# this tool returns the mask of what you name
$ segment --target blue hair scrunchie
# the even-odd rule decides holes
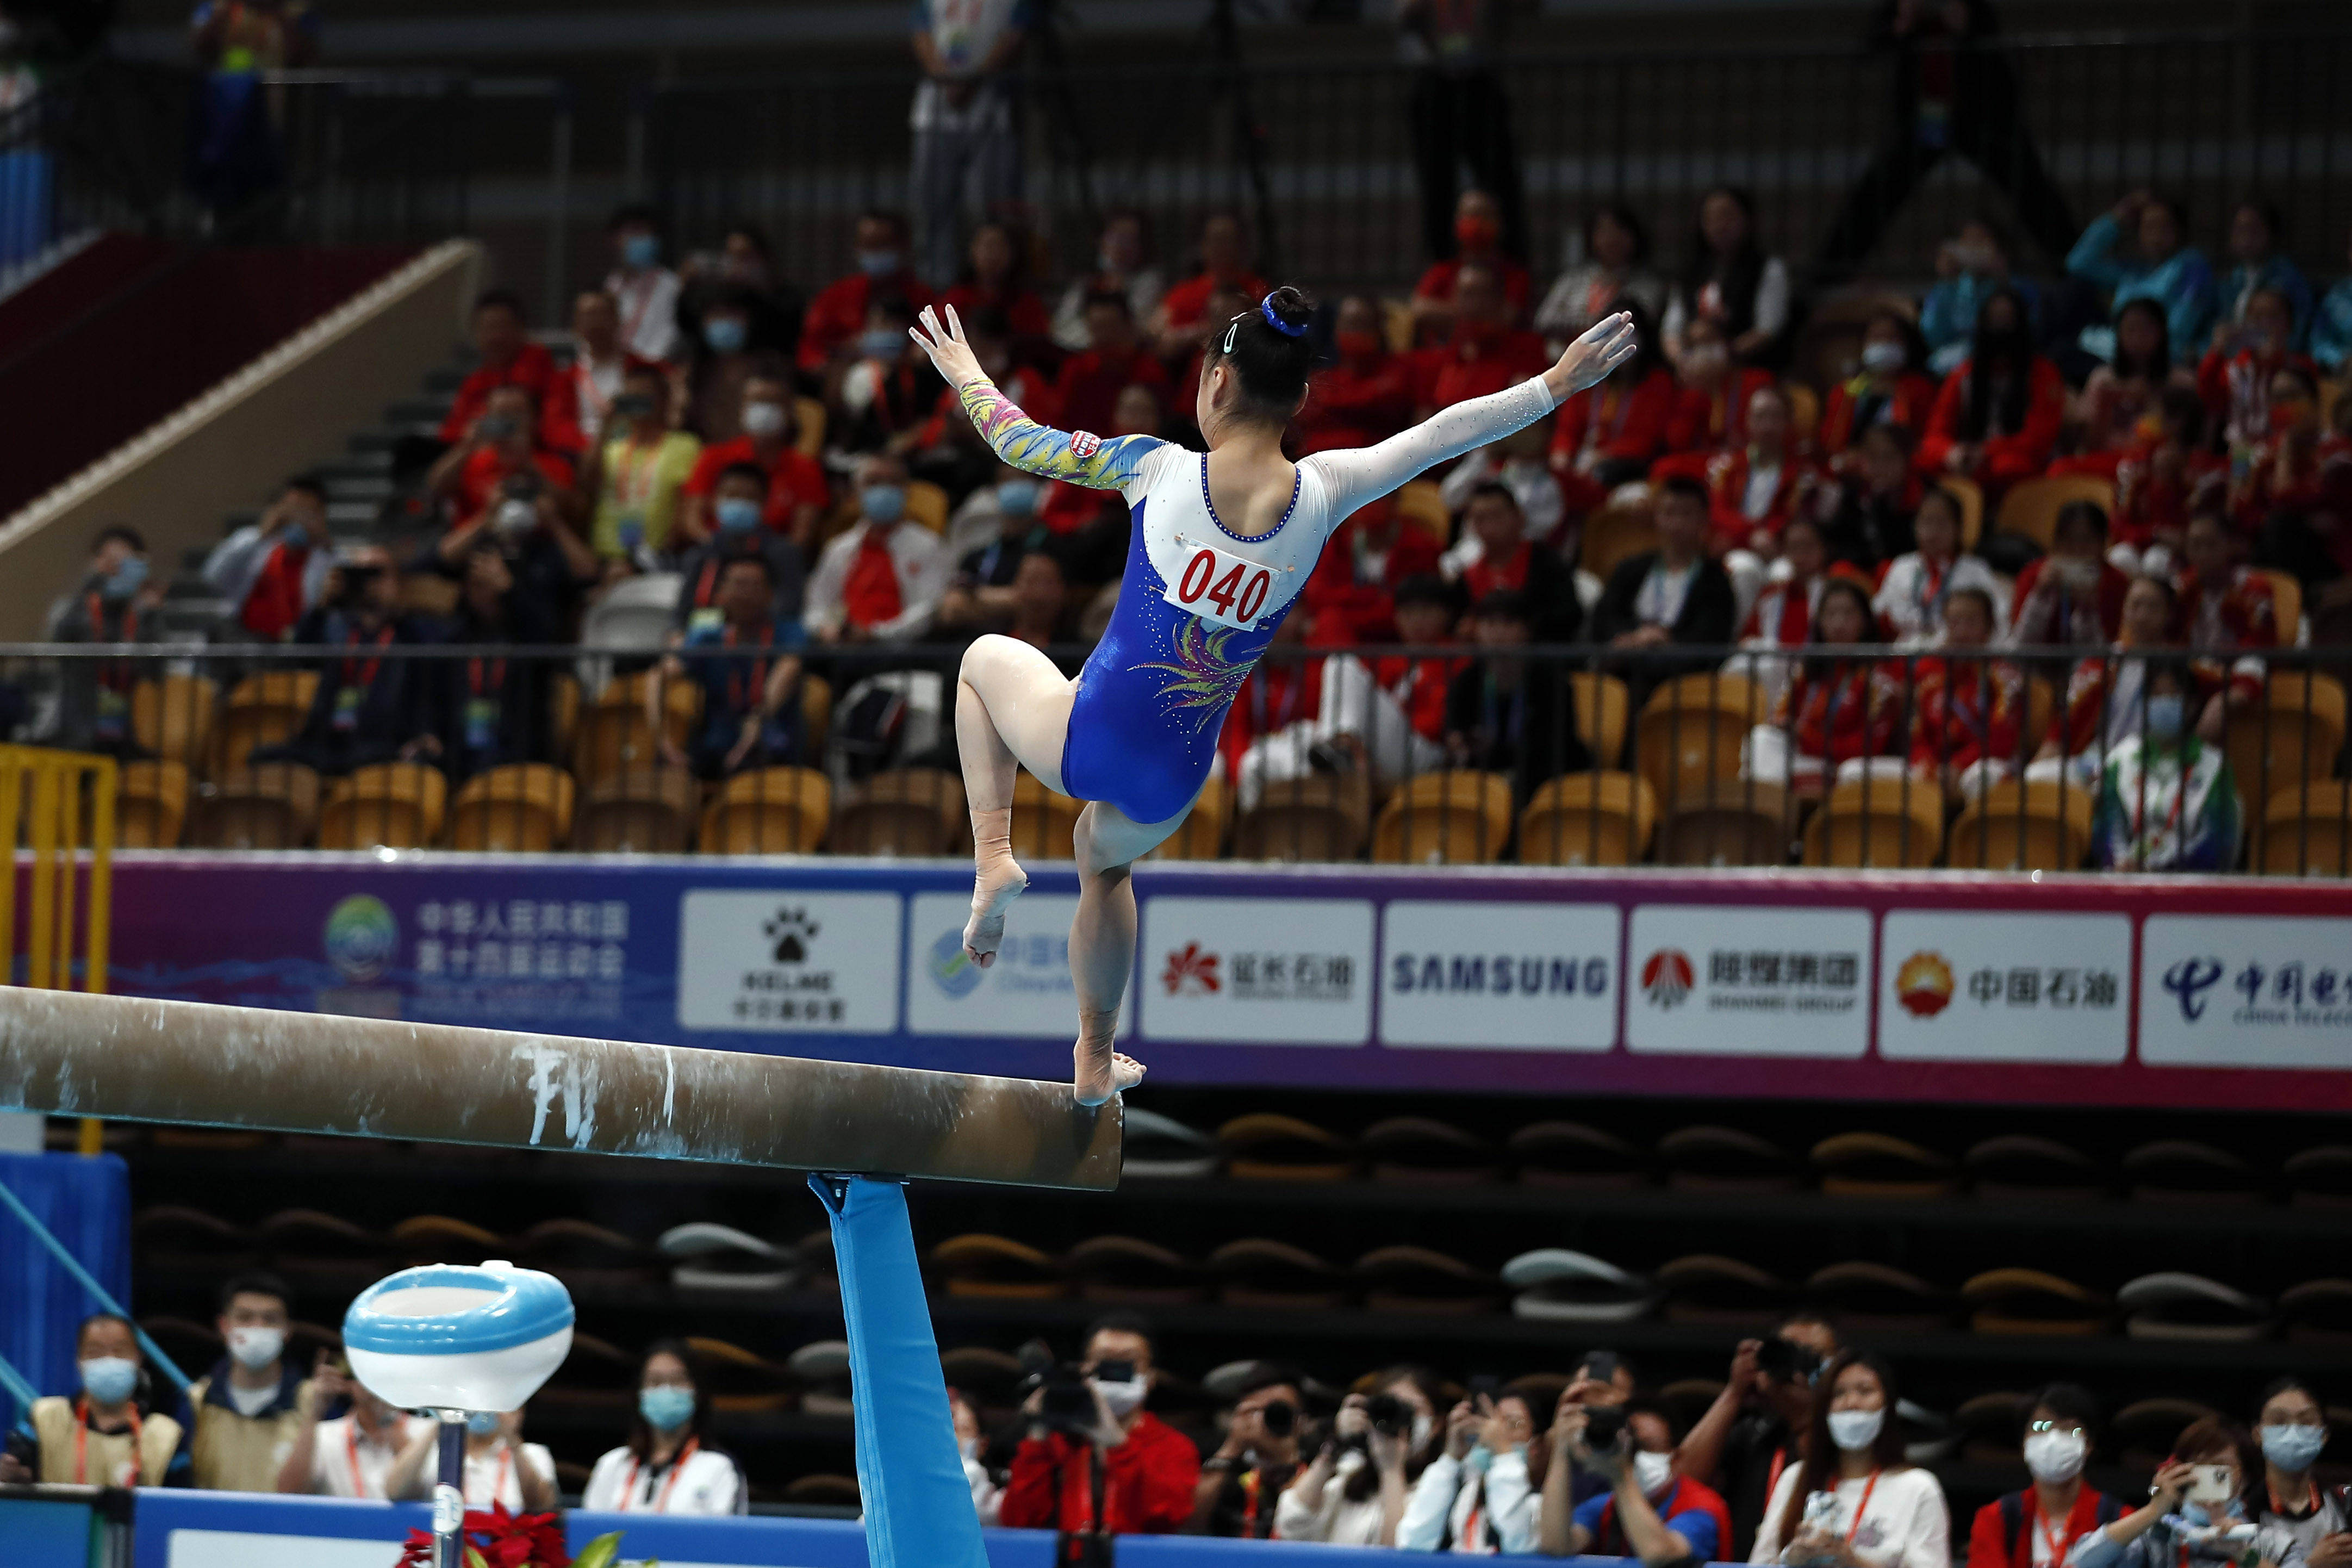
[[[1260,312],[1268,324],[1286,337],[1297,338],[1303,336],[1307,329],[1305,324],[1294,326],[1286,323],[1280,319],[1274,308],[1273,297],[1270,292],[1260,303]]]

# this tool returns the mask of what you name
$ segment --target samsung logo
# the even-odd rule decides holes
[[[1391,991],[1397,994],[1433,993],[1497,995],[1601,995],[1610,990],[1611,960],[1539,955],[1402,953],[1391,957]]]

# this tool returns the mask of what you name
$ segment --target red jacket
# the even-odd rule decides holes
[[[1871,392],[1868,377],[1858,376],[1832,387],[1814,438],[1820,452],[1830,457],[1845,451],[1862,433],[1855,421],[1866,402],[1872,412],[1872,422],[1899,426],[1917,436],[1925,427],[1938,394],[1935,382],[1926,375],[1907,371],[1899,374],[1891,395],[1882,404]]]
[[[1309,398],[1292,426],[1299,456],[1324,450],[1370,446],[1398,433],[1411,422],[1414,407],[1413,364],[1406,356],[1385,353],[1362,367],[1344,362],[1311,376]]]
[[[1751,368],[1738,368],[1724,386],[1710,393],[1693,388],[1679,388],[1675,411],[1668,423],[1667,449],[1675,453],[1707,453],[1722,447],[1744,445],[1746,407],[1757,388],[1773,384],[1769,373]],[[1697,473],[1696,467],[1684,471]]]
[[[1984,1505],[1973,1518],[1968,1560],[1969,1568],[2032,1568],[2034,1550],[2031,1531],[2042,1526],[2032,1489],[2014,1495],[2020,1501],[2004,1499]],[[2053,1561],[2061,1561],[2077,1540],[2117,1517],[2120,1507],[2086,1485],[2081,1489],[2065,1524]],[[2004,1529],[2003,1515],[2006,1510],[2016,1522],[2014,1532]]]
[[[2016,432],[1986,431],[1979,443],[1983,450],[1979,469],[1971,476],[2000,488],[2042,473],[2048,467],[2063,419],[2065,395],[2063,380],[2052,362],[2038,356],[2032,363],[2027,406],[2023,423]],[[1913,460],[1919,471],[1932,477],[1946,472],[1946,461],[1953,447],[1968,441],[1959,429],[1968,405],[1973,362],[1964,362],[1944,382]]]
[[[1653,1504],[1660,1521],[1668,1521],[1679,1515],[1700,1510],[1709,1515],[1716,1524],[1717,1546],[1712,1561],[1722,1561],[1731,1554],[1733,1533],[1727,1504],[1716,1490],[1689,1478],[1677,1475],[1671,1493]],[[1616,1521],[1613,1497],[1604,1504],[1587,1554],[1598,1556],[1635,1556]]]
[[[1513,319],[1524,320],[1528,312],[1530,295],[1530,276],[1526,265],[1499,255],[1485,264],[1498,275]],[[1451,258],[1430,264],[1417,282],[1412,293],[1417,297],[1444,301],[1453,300],[1463,259]]]
[[[1241,759],[1252,742],[1298,721],[1318,717],[1322,678],[1322,660],[1263,661],[1245,678],[1227,712],[1218,744],[1231,780],[1239,783]]]
[[[1008,294],[992,293],[971,282],[957,282],[940,295],[941,302],[956,310],[968,328],[977,310],[992,306],[1003,310],[1012,334],[1017,338],[1043,338],[1050,335],[1051,321],[1044,303],[1034,292],[1022,288]]]
[[[688,496],[709,497],[720,476],[730,466],[746,463],[765,468],[770,477],[770,489],[763,510],[763,520],[772,530],[788,530],[793,510],[803,503],[823,510],[831,504],[830,486],[821,463],[791,446],[781,447],[772,464],[761,464],[752,437],[741,437],[704,447],[681,490]]]
[[[2263,356],[2248,347],[2226,357],[2218,349],[2207,352],[2197,368],[2197,388],[2214,427],[2231,447],[2244,447],[2265,439],[2271,433],[2269,393],[2271,379],[2279,369],[2293,367],[2318,380],[2319,369],[2307,355],[2292,353]]]
[[[1675,418],[1679,394],[1670,372],[1656,368],[1629,391],[1614,378],[1574,395],[1562,405],[1555,421],[1549,460],[1557,470],[1577,469],[1601,460],[1653,461],[1668,449],[1670,429]]]
[[[1053,392],[1063,427],[1075,431],[1105,432],[1112,426],[1118,396],[1131,384],[1150,386],[1165,404],[1168,374],[1157,358],[1139,346],[1128,359],[1114,362],[1093,349],[1076,353],[1064,361]]]
[[[1832,669],[1818,677],[1801,667],[1782,694],[1772,719],[1774,726],[1792,725],[1797,752],[1832,764],[1889,753],[1902,713],[1903,702],[1899,664],[1838,660]]]
[[[2095,638],[2087,636],[2076,621],[2086,606],[2077,602],[2070,591],[2062,587],[2045,619],[2030,602],[2050,560],[2047,556],[2030,562],[2017,576],[2011,599],[2012,636],[2017,643],[2074,645],[2094,640],[2110,644],[2121,634],[2123,603],[2131,580],[2111,563],[2102,560],[2095,595],[2099,626]]]
[[[898,293],[917,311],[935,301],[933,292],[910,272],[902,272],[878,280],[856,271],[825,287],[807,307],[796,356],[800,368],[812,374],[822,373],[838,348],[857,337],[865,329],[867,311],[873,300]]]
[[[1425,531],[1409,522],[1400,522],[1376,580],[1360,574],[1354,545],[1366,512],[1360,511],[1342,523],[1327,543],[1302,592],[1301,607],[1310,619],[1308,640],[1318,647],[1391,641],[1395,636],[1393,592],[1408,576],[1438,572],[1441,548]]]
[[[1200,1471],[1199,1455],[1192,1441],[1148,1412],[1141,1415],[1124,1442],[1104,1456],[1103,1526],[1111,1533],[1171,1533],[1182,1528],[1192,1515]],[[1000,1521],[1005,1528],[1038,1528],[1074,1531],[1093,1528],[1091,1445],[1057,1433],[1024,1440],[1015,1450],[1001,1506]]]
[[[1989,757],[2007,762],[2016,759],[2023,709],[2022,676],[2014,665],[1932,656],[1920,660],[1915,669],[1910,757],[1914,768],[1928,768],[1943,763],[1960,769]]]
[[[1410,658],[1393,655],[1376,660],[1371,669],[1376,681],[1396,700],[1416,733],[1433,742],[1442,742],[1446,730],[1446,702],[1450,683],[1468,661],[1459,658]]]
[[[2159,531],[2184,531],[2192,509],[2209,491],[2217,496],[2226,487],[2227,459],[2208,450],[2191,449],[2180,454],[2178,461],[2158,462],[2162,443],[2147,440],[2122,457],[2116,468],[2116,502],[2111,524],[2111,537],[2144,550]]]
[[[305,612],[303,590],[310,557],[310,547],[296,550],[282,541],[272,547],[239,609],[239,622],[260,640],[274,642],[293,626]]]
[[[1743,511],[1750,473],[1749,455],[1745,447],[1717,453],[1706,466],[1706,480],[1709,492],[1711,532],[1724,549],[1746,548],[1750,533],[1760,528],[1777,536],[1811,492],[1812,476],[1807,465],[1791,450],[1783,456],[1779,476],[1764,515],[1751,519]]]
[[[1200,322],[1210,298],[1220,287],[1220,279],[1204,270],[1168,287],[1162,297],[1160,308],[1169,328],[1181,329]],[[1230,287],[1244,295],[1253,304],[1262,300],[1270,290],[1267,283],[1255,273],[1244,271],[1230,281]]]
[[[539,444],[567,454],[577,454],[586,445],[577,422],[575,388],[570,376],[558,368],[550,352],[540,343],[525,342],[509,363],[498,367],[479,365],[465,378],[437,434],[442,441],[453,444],[464,437],[469,426],[483,412],[492,392],[512,384],[530,392],[539,411]]]
[[[1478,331],[1458,327],[1444,345],[1423,351],[1418,357],[1417,395],[1422,405],[1436,409],[1508,388],[1548,368],[1552,361],[1538,333],[1512,329]]]

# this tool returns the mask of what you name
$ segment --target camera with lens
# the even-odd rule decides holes
[[[357,607],[366,603],[375,582],[382,575],[383,568],[378,561],[362,557],[358,559],[345,558],[337,561],[336,569],[340,576],[340,585],[333,601],[333,607],[346,609]]]
[[[1787,1383],[1809,1383],[1817,1375],[1823,1359],[1811,1348],[1782,1338],[1775,1337],[1764,1341],[1757,1352],[1756,1364],[1758,1372]]]
[[[1097,1424],[1100,1411],[1089,1378],[1116,1382],[1126,1382],[1134,1376],[1131,1362],[1099,1362],[1090,1373],[1074,1363],[1058,1361],[1040,1340],[1023,1346],[1018,1358],[1024,1375],[1019,1389],[1024,1399],[1033,1393],[1041,1394],[1036,1418],[1052,1429],[1076,1436],[1091,1436]]]
[[[1376,1433],[1384,1437],[1410,1436],[1413,1414],[1412,1408],[1395,1395],[1384,1392],[1369,1395],[1363,1407],[1370,1430],[1335,1436],[1332,1440],[1335,1449],[1342,1452],[1351,1449],[1369,1453],[1370,1434]]]
[[[1583,1439],[1588,1449],[1596,1452],[1612,1449],[1625,1428],[1627,1417],[1625,1406],[1620,1404],[1605,1404],[1588,1406]]]

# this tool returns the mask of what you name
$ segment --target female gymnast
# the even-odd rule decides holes
[[[1129,558],[1109,627],[1074,681],[1032,646],[1001,635],[979,637],[962,658],[954,719],[974,835],[977,877],[963,949],[982,968],[994,963],[1011,905],[1027,883],[1010,849],[1011,806],[1018,766],[1055,791],[1086,802],[1075,832],[1082,888],[1068,949],[1080,1019],[1073,1076],[1079,1102],[1097,1105],[1142,1079],[1143,1066],[1112,1049],[1121,998],[1132,969],[1138,928],[1130,863],[1178,831],[1212,767],[1225,710],[1296,600],[1334,527],[1356,510],[1431,468],[1533,423],[1633,355],[1636,340],[1627,314],[1611,315],[1579,338],[1548,371],[1506,391],[1458,404],[1371,448],[1320,452],[1294,464],[1280,450],[1284,429],[1304,403],[1312,350],[1306,334],[1311,307],[1296,289],[1279,288],[1210,339],[1195,401],[1206,456],[1148,437],[1103,437],[1042,427],[1004,398],[980,365],[951,307],[944,323],[928,308],[912,333],[961,398],[974,425],[1006,463],[1039,476],[1124,494],[1133,521]]]

